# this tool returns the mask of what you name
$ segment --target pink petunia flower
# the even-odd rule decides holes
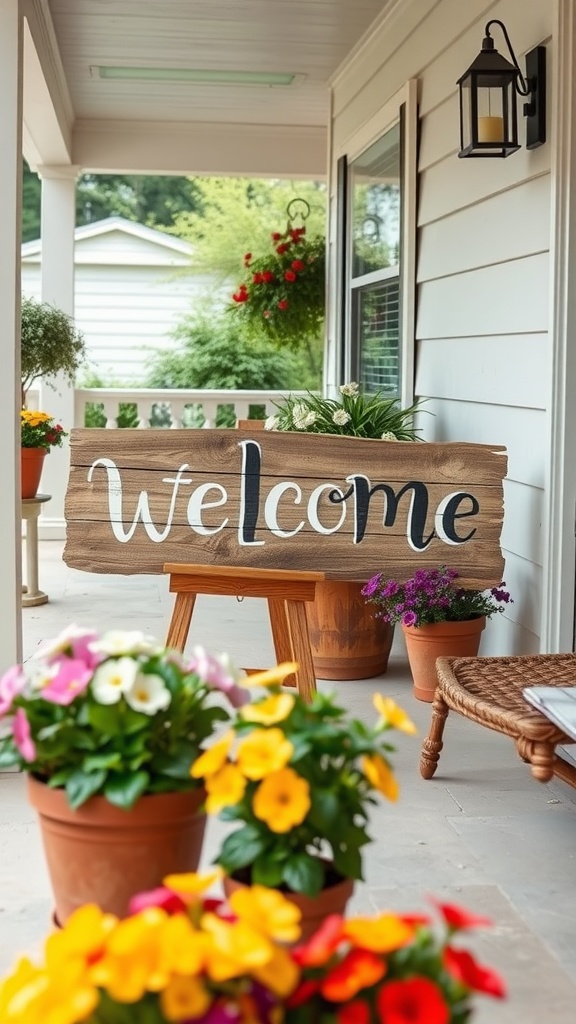
[[[24,709],[18,708],[14,716],[13,725],[13,736],[14,742],[23,759],[28,762],[33,762],[36,757],[36,748],[31,736],[30,724]]]
[[[4,715],[11,710],[13,699],[23,690],[25,683],[25,678],[22,672],[21,666],[17,665],[9,669],[0,679],[0,717]]]
[[[46,686],[42,687],[41,694],[42,698],[52,703],[63,705],[68,705],[81,693],[86,689],[93,675],[92,668],[86,666],[85,662],[79,659],[68,658],[64,657],[58,663],[58,671]]]
[[[204,648],[197,645],[194,649],[194,656],[190,664],[190,671],[195,672],[204,683],[226,694],[227,698],[234,707],[240,707],[251,700],[248,691],[239,685],[239,675],[230,662],[226,655],[222,655],[218,658],[214,657],[206,652]]]

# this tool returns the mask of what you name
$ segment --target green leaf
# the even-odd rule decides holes
[[[276,862],[265,854],[256,859],[252,865],[251,874],[251,880],[253,884],[257,884],[271,888],[278,888],[283,880],[283,872],[284,864],[280,862]]]
[[[253,863],[258,857],[264,853],[266,846],[266,840],[257,827],[252,825],[248,825],[234,832],[225,839],[221,849],[218,861],[229,874]]]
[[[116,751],[111,751],[107,753],[95,754],[84,758],[83,763],[83,769],[87,772],[96,771],[100,769],[109,769],[117,767],[122,764],[122,758],[120,753]]]
[[[190,769],[192,764],[198,756],[198,749],[196,745],[188,741],[181,741],[175,747],[174,752],[163,752],[155,756],[150,765],[151,769],[167,776],[180,779],[185,779],[190,777]]]
[[[65,788],[69,804],[74,809],[76,809],[98,792],[103,785],[106,779],[106,772],[102,770],[88,774],[79,768],[74,771],[67,777]]]
[[[129,810],[140,796],[144,793],[148,786],[150,779],[148,772],[144,771],[115,773],[109,775],[104,788],[104,795],[109,802],[122,809]]]
[[[312,792],[312,806],[309,814],[308,819],[315,829],[324,834],[329,835],[332,830],[333,826],[338,820],[342,810],[341,804],[336,794],[331,790],[324,790],[316,788]]]
[[[336,870],[345,877],[356,879],[362,879],[362,862],[360,850],[357,846],[352,845],[340,844],[339,846],[333,845],[333,859]]]
[[[119,714],[118,705],[103,705],[95,702],[90,705],[88,713],[89,724],[104,735],[111,736],[116,736],[123,732],[123,729]]]
[[[306,853],[292,855],[283,867],[282,879],[293,892],[303,893],[309,896],[316,896],[324,886],[325,872],[325,866],[319,858]]]
[[[0,751],[0,768],[9,767],[13,765],[18,764],[20,760],[20,756],[17,750],[6,747],[4,750]]]

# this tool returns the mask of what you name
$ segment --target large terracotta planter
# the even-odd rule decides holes
[[[418,699],[429,703],[433,701],[437,684],[436,667],[436,659],[443,656],[454,657],[477,656],[482,632],[486,623],[485,615],[470,620],[434,623],[417,627],[402,625],[413,682],[413,694]]]
[[[353,894],[354,884],[353,879],[343,879],[335,884],[324,889],[315,897],[310,897],[303,894],[281,891],[284,897],[299,908],[302,914],[301,925],[301,936],[298,942],[303,942],[309,939],[329,915],[336,914],[343,916],[348,902]],[[246,886],[243,882],[231,877],[224,877],[223,882],[224,892],[227,898],[235,891]]]
[[[33,498],[36,496],[40,482],[44,461],[48,449],[41,447],[34,448],[21,448],[21,498]]]
[[[362,582],[330,580],[316,584],[316,601],[306,603],[306,608],[315,673],[318,678],[329,680],[345,680],[371,678],[386,672],[393,636],[393,627],[375,617],[373,609],[361,594]]]
[[[28,775],[28,798],[39,814],[44,847],[55,900],[55,916],[58,924],[64,924],[74,910],[84,903],[95,902],[103,909],[121,917],[126,915],[130,898],[136,893],[158,887],[168,873],[197,870],[201,852],[206,818],[198,811],[205,798],[204,790],[142,796],[129,812],[111,805],[104,797],[94,797],[75,811],[70,808],[64,790],[51,788]]]

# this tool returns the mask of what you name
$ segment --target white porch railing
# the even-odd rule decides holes
[[[295,396],[306,395],[305,391],[241,390],[224,390],[136,389],[76,388],[74,392],[74,426],[81,427],[85,425],[86,408],[89,403],[102,407],[106,420],[105,427],[113,428],[117,426],[121,405],[128,404],[136,406],[138,422],[137,426],[144,429],[156,426],[167,426],[173,428],[192,425],[189,420],[203,418],[202,427],[214,427],[219,407],[232,405],[236,420],[249,418],[250,406],[263,406],[266,416],[275,414],[275,404],[289,395]]]

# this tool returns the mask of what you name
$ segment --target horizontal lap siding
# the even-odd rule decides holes
[[[409,78],[418,78],[420,122],[415,392],[426,400],[418,422],[425,440],[464,440],[507,445],[510,467],[505,487],[505,517],[502,544],[506,560],[506,581],[516,601],[485,633],[482,654],[538,651],[542,590],[542,535],[547,455],[547,406],[550,387],[551,354],[548,327],[550,204],[550,144],[530,153],[524,147],[507,160],[459,160],[457,79],[478,53],[486,20],[498,17],[506,23],[519,58],[534,45],[550,43],[552,5],[514,0],[495,2],[450,0],[407,2],[386,25],[384,21],[362,53],[338,74],[334,86],[333,148],[335,157],[346,151],[346,143]],[[521,141],[526,127],[520,115]]]

